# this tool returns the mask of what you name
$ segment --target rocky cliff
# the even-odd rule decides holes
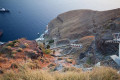
[[[83,37],[88,36],[94,35],[96,40],[97,45],[96,43],[98,49],[104,53],[111,53],[117,51],[117,44],[115,44],[110,47],[107,47],[111,44],[104,44],[105,40],[110,39],[112,39],[112,33],[119,32],[120,28],[120,8],[117,9],[105,11],[101,11],[85,10],[75,10],[67,12],[64,13],[59,15],[48,24],[49,33],[49,37],[51,38],[56,37],[59,39],[66,39],[66,38],[70,40],[78,40]],[[112,51],[111,49],[112,47]],[[109,52],[106,52],[107,51]]]

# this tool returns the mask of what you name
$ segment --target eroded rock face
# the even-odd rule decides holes
[[[120,9],[113,9],[115,10],[101,11],[85,10],[77,10],[71,11],[58,15],[57,18],[53,19],[48,25],[49,33],[49,37],[51,38],[55,36],[60,39],[64,39],[68,38],[70,40],[74,40],[78,39],[78,40],[83,37],[92,35],[96,36],[95,39],[96,45],[98,46],[96,46],[99,51],[101,51],[101,53],[106,54],[114,54],[117,50],[118,45],[116,44],[106,44],[105,41],[108,40],[113,39],[112,34],[113,33],[119,32],[120,30]]]

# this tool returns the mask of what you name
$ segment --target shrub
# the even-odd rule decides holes
[[[66,71],[64,72],[49,72],[45,70],[44,71],[39,69],[31,69],[26,67],[22,65],[24,67],[19,68],[19,71],[16,72],[12,70],[8,71],[2,75],[0,75],[0,80],[120,80],[120,75],[116,73],[118,72],[117,71],[109,67],[95,67],[92,71],[86,72],[81,71],[83,70],[79,70],[75,68],[71,67],[72,68],[68,67],[70,68]]]
[[[6,46],[5,49],[10,50],[11,50],[12,47],[10,46]]]
[[[31,61],[26,61],[28,62],[23,65],[27,67],[27,68],[34,69],[40,69],[41,67],[41,66],[38,60],[33,60],[35,61],[29,60]]]
[[[49,65],[48,64],[48,68],[55,66],[57,65],[52,63]]]
[[[45,45],[43,43],[41,43],[39,44],[40,48],[43,48],[41,49],[45,48]]]
[[[39,56],[39,60],[43,63],[45,62],[45,59],[44,58],[40,58]]]
[[[87,64],[91,65],[92,63],[92,61],[89,57],[86,62]]]
[[[22,45],[21,43],[20,48],[28,48],[29,46],[29,44],[25,43],[23,44]]]
[[[36,68],[36,65],[35,64],[31,62],[28,62],[24,65],[27,65],[28,68],[32,69]]]
[[[0,51],[1,54],[6,54],[6,55],[10,56],[15,53],[12,52],[12,47],[10,46],[3,46],[1,50]]]
[[[48,46],[45,48],[50,49],[50,45],[46,45]]]
[[[84,72],[79,72],[81,73],[75,72],[67,72],[63,73],[54,73],[55,75],[54,74],[55,80],[89,80],[89,74],[88,74]]]
[[[18,47],[19,46],[19,42],[16,42],[14,45],[14,47]]]
[[[5,74],[4,73],[0,79],[1,80],[18,80],[19,78],[19,77],[14,71],[10,70],[11,71],[7,71]]]
[[[18,48],[17,50],[18,52],[22,52],[23,49],[22,48]]]
[[[49,40],[49,42],[48,40],[49,44],[54,43],[54,40]]]
[[[12,43],[13,42],[7,44],[7,46],[9,46],[13,47],[15,45]]]
[[[75,72],[82,72],[82,70],[78,68],[72,67],[65,67],[61,70],[64,72],[72,71]]]
[[[50,49],[46,49],[45,52],[46,54],[50,54],[51,52],[51,50]]]
[[[3,46],[0,50],[0,54],[3,54],[11,51],[11,46]]]
[[[66,62],[71,63],[73,63],[73,59],[71,59],[67,58],[66,61]]]
[[[14,47],[15,45],[15,43],[19,43],[19,41],[18,40],[14,40],[14,41],[8,43],[7,46],[9,46]]]
[[[17,51],[15,50],[13,50],[12,53],[13,54],[17,53]]]
[[[3,74],[4,72],[4,70],[0,69],[0,74]]]
[[[12,63],[11,66],[11,68],[15,69],[13,68],[18,68],[18,64],[16,63]]]
[[[25,43],[24,44],[26,48],[29,47],[29,44]]]
[[[65,58],[61,57],[58,57],[58,60],[63,60]]]
[[[52,74],[50,74],[46,71],[39,70],[35,70],[27,69],[27,70],[23,72],[25,73],[20,74],[21,78],[24,80],[54,80],[54,78],[50,75]]]
[[[97,67],[95,68],[94,68],[90,74],[90,80],[120,80],[120,76],[117,72],[117,71],[109,67],[99,67],[101,68]]]
[[[49,49],[43,49],[45,48],[42,49],[43,53],[48,54],[50,54],[52,51]]]

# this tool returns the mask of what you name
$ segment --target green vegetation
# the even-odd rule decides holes
[[[89,57],[86,62],[87,64],[91,65],[92,63],[92,62]]]
[[[8,43],[7,46],[9,46],[14,47],[15,45],[15,43],[19,43],[19,41],[18,40],[14,40],[14,41]]]
[[[49,50],[50,46],[51,45],[47,45],[46,49],[45,47],[45,44],[41,44],[39,45],[43,52],[43,53],[50,54],[51,52],[50,48]]]
[[[11,66],[11,68],[18,68],[18,64],[16,63],[12,63]]]
[[[51,52],[51,50],[50,49],[46,49],[45,53],[48,54],[52,53]]]
[[[45,48],[50,49],[50,45],[46,45],[48,46]]]
[[[54,40],[49,40],[49,42],[48,40],[49,44],[54,43]]]
[[[17,50],[18,52],[22,52],[24,50],[22,48],[18,48]]]
[[[6,46],[6,45],[0,49],[0,54],[6,54],[10,57],[13,57],[14,54],[18,52],[16,50],[12,50],[12,47],[10,46]]]

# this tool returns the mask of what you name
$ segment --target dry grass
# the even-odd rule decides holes
[[[0,78],[0,80],[54,80],[52,76],[48,73],[45,71],[39,70],[35,70],[27,69],[25,70],[21,70],[23,71],[16,73],[18,72],[10,71],[9,71]]]
[[[65,67],[61,70],[64,72],[71,72],[69,71],[74,72],[82,72],[82,69],[73,67]]]
[[[33,70],[29,69],[25,71],[20,74],[20,75],[23,80],[55,80],[53,78],[48,72],[40,70]]]
[[[22,66],[24,67],[21,67],[18,71],[14,71],[12,70],[8,71],[4,74],[0,76],[0,80],[120,80],[120,76],[117,72],[117,71],[111,68],[107,67],[101,67],[95,68],[91,71],[87,72],[83,72],[82,70],[76,71],[78,69],[75,69],[71,68],[71,69],[64,72],[49,72],[46,70],[42,71],[44,70],[36,69],[35,70]]]
[[[95,68],[94,68],[90,74],[91,79],[89,80],[120,80],[120,75],[116,73],[118,72],[117,71],[109,67],[103,67],[97,68],[99,67]]]
[[[66,72],[64,73],[55,73],[54,78],[56,80],[89,80],[89,74],[88,74],[84,72],[78,72],[80,73],[76,72]]]

